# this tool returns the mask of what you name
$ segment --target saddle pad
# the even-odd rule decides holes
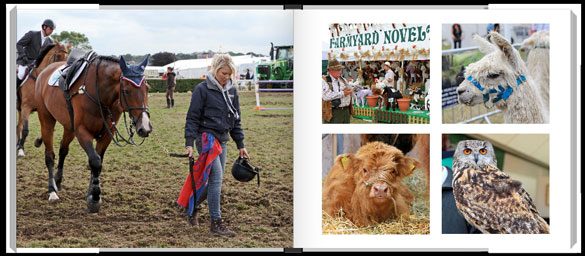
[[[58,86],[58,83],[59,79],[61,76],[62,71],[66,66],[64,63],[63,65],[55,70],[51,75],[48,80],[48,85],[51,86]]]

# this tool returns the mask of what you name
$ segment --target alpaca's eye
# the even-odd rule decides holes
[[[464,154],[469,155],[471,153],[471,149],[464,149],[463,153],[464,151]]]
[[[485,148],[483,148],[479,150],[480,153],[484,155],[488,152],[487,151]]]
[[[394,170],[393,168],[390,172],[393,174],[397,173],[396,172],[395,168]]]
[[[501,75],[498,73],[490,73],[486,76],[490,79],[494,79],[499,77]]]

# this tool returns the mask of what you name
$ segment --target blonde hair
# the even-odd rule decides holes
[[[236,67],[230,55],[228,54],[217,54],[213,56],[212,63],[211,62],[210,70],[213,76],[215,77],[220,68],[226,67],[230,68],[232,72],[231,77],[232,80],[235,80],[236,75],[237,71]]]

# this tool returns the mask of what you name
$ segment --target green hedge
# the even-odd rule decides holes
[[[175,92],[185,92],[192,91],[195,86],[203,81],[203,79],[177,79],[176,82],[177,82],[175,90]],[[150,92],[166,92],[167,87],[166,86],[166,80],[164,79],[147,79],[147,81],[151,87],[149,91]]]

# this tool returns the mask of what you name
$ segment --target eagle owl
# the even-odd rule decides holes
[[[466,220],[484,233],[493,234],[528,234],[549,233],[549,226],[540,215],[528,193],[522,187],[521,182],[510,178],[507,174],[497,168],[497,162],[493,148],[489,141],[471,140],[458,142],[453,159],[453,192],[458,210]]]

